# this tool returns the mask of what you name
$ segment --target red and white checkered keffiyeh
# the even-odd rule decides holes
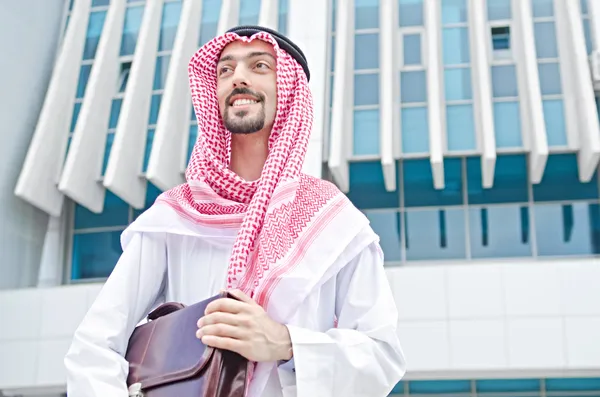
[[[240,228],[229,261],[227,288],[239,288],[265,307],[275,279],[300,261],[296,245],[299,236],[304,236],[303,241],[318,238],[321,227],[313,225],[321,210],[335,201],[337,206],[347,205],[347,200],[332,200],[342,194],[332,184],[303,174],[302,168],[313,120],[313,105],[307,79],[300,64],[284,51],[268,33],[261,32],[249,37],[241,37],[234,33],[227,33],[205,44],[192,58],[189,65],[189,73],[192,99],[198,123],[198,139],[194,147],[186,173],[187,182],[164,193],[159,199],[174,208],[180,216],[195,223],[214,228]],[[259,39],[274,45],[277,61],[277,111],[268,145],[269,153],[259,181],[246,182],[229,169],[231,135],[225,128],[220,114],[216,91],[216,68],[221,53],[225,46],[236,39],[246,42]]]

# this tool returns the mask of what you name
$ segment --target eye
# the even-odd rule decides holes
[[[256,67],[260,69],[270,69],[270,65],[266,62],[262,61],[258,61],[260,62],[257,62]]]
[[[229,66],[222,66],[219,70],[219,75],[223,75],[224,73],[231,72],[233,69]]]

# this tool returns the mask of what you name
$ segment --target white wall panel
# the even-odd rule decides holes
[[[217,29],[217,36],[225,33],[229,29],[237,25],[238,25],[239,16],[240,8],[240,0],[222,0],[221,12]]]
[[[379,59],[380,71],[379,75],[380,81],[380,129],[379,133],[380,143],[380,151],[385,187],[387,191],[396,191],[396,162],[394,156],[394,137],[399,115],[398,109],[399,105],[396,94],[396,88],[398,84],[398,66],[395,61],[397,57],[396,53],[398,46],[396,33],[398,28],[396,0],[381,0],[379,7],[380,32],[379,37],[380,42]]]
[[[279,10],[279,0],[261,0],[261,4],[258,25],[269,28],[274,30],[278,30]],[[325,4],[328,2],[320,2]],[[314,25],[318,26],[317,24]]]

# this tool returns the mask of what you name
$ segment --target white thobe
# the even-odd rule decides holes
[[[372,242],[336,274],[309,295],[286,325],[290,333],[294,356],[292,360],[273,369],[263,390],[251,397],[326,397],[378,397],[387,395],[404,374],[405,364],[397,333],[397,310],[383,267],[382,258],[377,244]],[[148,312],[161,303],[171,301],[192,304],[218,294],[225,284],[229,256],[234,242],[233,238],[225,239],[216,246],[196,237],[161,233],[136,233],[129,242],[115,268],[77,330],[65,360],[68,375],[67,388],[69,397],[128,397],[126,382],[128,364],[124,358],[128,340],[135,326],[144,319]],[[367,227],[356,238],[372,238],[372,230]],[[338,320],[338,327],[333,325],[334,314]]]

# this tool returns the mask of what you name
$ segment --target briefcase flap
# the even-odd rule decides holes
[[[206,300],[174,311],[167,310],[166,314],[136,328],[130,337],[128,349],[125,357],[129,364],[128,386],[140,382],[145,389],[189,378],[204,370],[214,353],[214,349],[205,345],[196,336],[198,319],[204,316],[206,307],[210,302],[223,296],[219,295]]]

